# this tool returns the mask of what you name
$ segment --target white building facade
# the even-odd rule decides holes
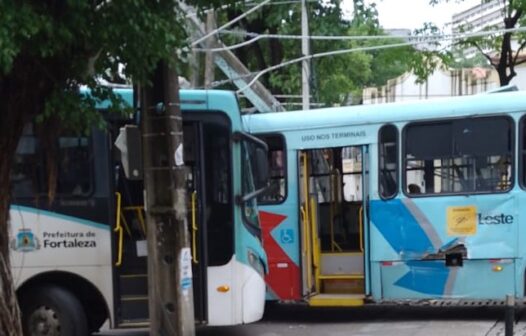
[[[362,92],[363,104],[372,104],[392,102],[409,101],[437,98],[444,98],[454,96],[471,95],[498,88],[500,86],[497,72],[493,69],[479,68],[466,68],[468,69],[448,70],[437,70],[422,83],[417,83],[417,77],[411,73],[406,73],[394,79],[388,80],[387,84],[378,88],[367,88]],[[517,75],[511,80],[510,85],[515,85],[520,89],[526,89],[526,67],[520,66],[515,68]]]

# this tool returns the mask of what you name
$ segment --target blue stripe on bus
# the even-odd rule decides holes
[[[431,241],[417,221],[407,208],[399,199],[387,201],[371,201],[371,209],[370,214],[372,222],[400,257],[404,259],[413,258],[416,254],[420,256],[424,253],[429,252],[435,252]]]
[[[397,254],[399,259],[409,268],[408,272],[394,282],[394,285],[418,292],[433,295],[443,295],[449,274],[449,270],[445,265],[444,260],[436,261],[422,261],[421,259],[427,252],[437,252],[433,246],[431,240],[417,220],[400,200],[395,199],[387,201],[371,201],[371,209],[370,213],[372,225],[375,225],[384,238]]]
[[[449,274],[449,270],[445,265],[443,260],[434,261],[408,261],[404,264],[411,269],[394,283],[397,286],[419,292],[437,296],[442,296],[445,292],[445,287]]]
[[[91,221],[76,217],[61,214],[54,212],[44,210],[25,206],[11,205],[11,211],[16,211],[25,212],[52,217],[63,220],[70,221],[75,223],[109,231],[111,227],[108,225]]]

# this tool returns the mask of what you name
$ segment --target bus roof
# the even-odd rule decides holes
[[[526,93],[522,91],[510,92],[488,93],[468,96],[441,98],[429,100],[367,105],[360,105],[317,109],[302,111],[264,113],[243,116],[243,122],[248,132],[255,133],[282,132],[312,129],[338,127],[348,125],[361,125],[396,122],[402,122],[449,117],[488,115],[497,113],[508,113],[526,111]]]
[[[241,113],[235,93],[231,91],[221,90],[180,90],[181,109],[186,113],[194,111],[198,112],[209,111],[220,111],[226,114],[232,122],[232,126],[237,129],[240,125],[240,115]],[[126,105],[125,107],[133,107],[133,89],[131,88],[114,88],[113,91],[123,99]],[[99,109],[105,109],[110,106],[110,102],[106,100],[97,103],[96,107]],[[83,88],[80,92],[89,94],[89,89]]]

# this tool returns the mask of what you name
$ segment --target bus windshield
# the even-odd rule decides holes
[[[266,163],[261,161],[266,159],[267,148],[261,146],[260,142],[255,142],[251,139],[246,139],[241,142],[242,154],[242,196],[241,200],[243,208],[243,218],[248,230],[260,238],[261,231],[258,215],[257,202],[257,195],[264,191],[268,182],[266,171],[268,170]]]

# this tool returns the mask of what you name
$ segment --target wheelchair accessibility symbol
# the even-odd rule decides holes
[[[290,244],[294,242],[294,233],[292,229],[284,229],[280,230],[280,242],[284,244]]]

